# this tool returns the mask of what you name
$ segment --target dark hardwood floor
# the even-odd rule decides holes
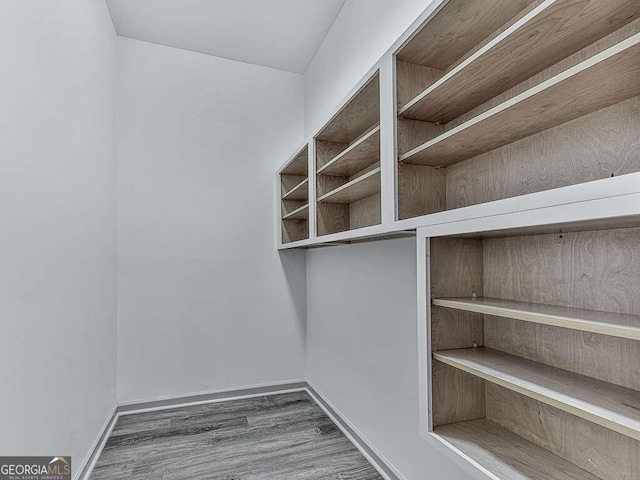
[[[212,480],[323,479],[369,480],[382,478],[360,453],[305,392],[300,392],[192,406],[154,412],[125,415],[119,418],[89,480]]]

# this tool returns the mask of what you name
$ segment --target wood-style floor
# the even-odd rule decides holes
[[[317,479],[366,480],[382,478],[360,453],[305,392],[299,392],[185,407],[146,413],[124,415],[119,418],[91,475],[89,480],[216,480]]]

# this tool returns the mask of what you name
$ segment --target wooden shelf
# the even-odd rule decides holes
[[[328,203],[349,204],[370,196],[380,191],[381,187],[380,176],[381,168],[378,167],[370,171],[343,185],[325,194],[318,198],[318,203]]]
[[[467,349],[446,350],[433,353],[434,359],[441,362],[501,386],[640,441],[640,392],[553,367],[487,348],[465,348]]]
[[[283,216],[283,220],[304,220],[308,219],[308,204],[306,204],[294,210]]]
[[[304,201],[308,200],[308,177],[288,191],[281,197],[285,200],[304,200]]]
[[[318,169],[318,173],[336,176],[350,176],[364,169],[380,160],[380,126],[378,125],[320,168]]]
[[[498,478],[504,480],[520,480],[543,479],[566,480],[600,480],[600,479],[568,461],[535,444],[487,419],[480,419],[441,426],[435,429],[435,434],[490,472]]]
[[[443,298],[431,300],[433,305],[443,307],[537,323],[636,340],[640,340],[640,316],[620,314],[590,310],[489,298]]]
[[[293,175],[308,176],[308,148],[304,147],[295,157],[281,172],[282,175]]]
[[[438,80],[429,86],[410,101],[398,112],[400,116],[413,119],[441,123],[446,123],[469,111],[586,46],[598,38],[603,37],[637,17],[640,12],[637,0],[612,0],[604,2],[574,2],[545,0],[471,55],[448,71]]]
[[[582,116],[640,94],[640,32],[551,78],[500,104],[400,156],[400,162],[437,166],[448,166]]]

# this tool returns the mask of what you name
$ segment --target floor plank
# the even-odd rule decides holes
[[[382,478],[305,391],[164,410],[160,411],[126,415],[119,418],[92,473],[90,480],[113,480],[117,479],[138,480],[260,480],[293,479],[378,480]]]

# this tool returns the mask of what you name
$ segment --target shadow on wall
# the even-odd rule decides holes
[[[285,276],[286,284],[294,306],[298,320],[306,337],[307,292],[306,287],[306,250],[302,249],[291,249],[289,250],[279,250],[278,252],[283,271]]]

